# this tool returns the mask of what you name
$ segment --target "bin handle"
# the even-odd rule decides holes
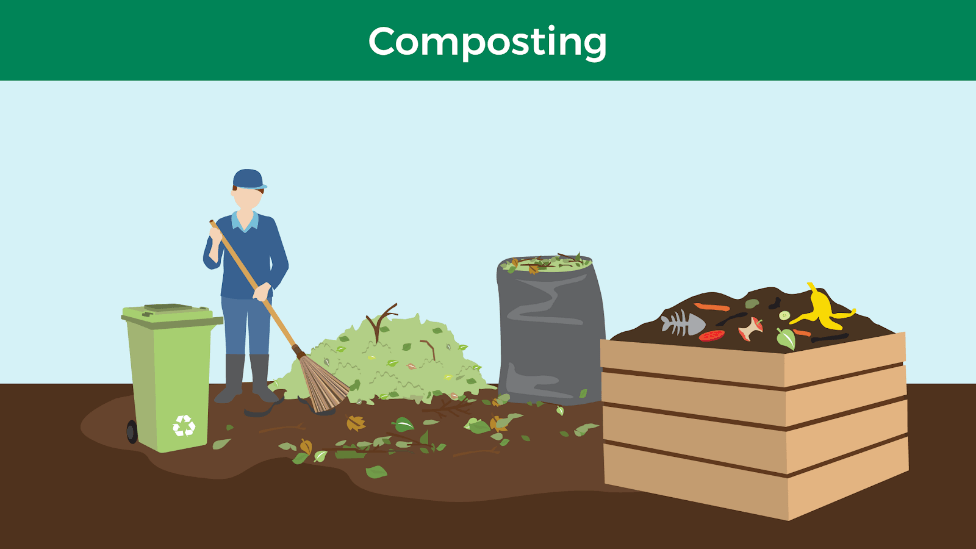
[[[279,317],[269,302],[266,299],[263,303],[289,343],[292,347],[298,357],[304,356],[303,352],[297,348],[297,345]],[[221,231],[222,237],[222,242],[227,250],[233,258],[255,291],[259,287],[238,256]],[[214,220],[210,220],[210,223],[213,228],[218,228]]]

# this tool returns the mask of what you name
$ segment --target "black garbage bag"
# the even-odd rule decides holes
[[[498,266],[496,275],[499,293],[501,337],[501,361],[499,394],[509,393],[512,402],[519,403],[542,401],[566,406],[601,401],[600,340],[606,337],[602,295],[592,261],[588,258],[580,258],[591,262],[588,266],[577,270],[558,272],[541,270],[536,274],[518,270],[511,273]],[[587,396],[579,398],[585,388]],[[538,256],[547,259],[554,256]]]

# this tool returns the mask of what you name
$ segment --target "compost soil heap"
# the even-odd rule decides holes
[[[795,334],[795,352],[888,335],[894,332],[875,323],[868,317],[857,314],[845,317],[851,310],[833,301],[824,289],[817,289],[828,301],[841,330],[829,329],[818,320],[801,320],[791,324],[800,317],[811,313],[813,290],[790,295],[776,288],[763,288],[751,292],[739,300],[716,292],[699,294],[663,311],[659,318],[614,336],[612,341],[621,341],[775,353],[789,353],[794,351],[776,340],[780,330],[789,330]],[[704,342],[700,337],[715,331],[725,332],[719,339]],[[753,317],[758,321],[763,331],[754,329],[749,333]],[[696,324],[691,315],[701,319],[705,325]],[[740,328],[746,331],[748,340],[740,334]],[[682,327],[683,323],[688,323],[688,330]]]

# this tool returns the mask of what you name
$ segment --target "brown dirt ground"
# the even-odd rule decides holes
[[[303,439],[313,442],[314,451],[330,451],[321,464],[308,459],[301,467],[340,468],[361,489],[382,494],[435,501],[481,501],[539,493],[569,491],[624,491],[604,484],[601,466],[580,468],[579,463],[602,463],[602,429],[595,429],[580,438],[572,433],[578,425],[602,422],[602,406],[598,403],[565,408],[565,416],[558,416],[555,405],[545,404],[541,407],[510,403],[497,407],[482,404],[498,395],[496,390],[481,390],[474,403],[453,415],[444,411],[445,418],[423,410],[459,404],[446,396],[435,397],[431,406],[401,399],[377,402],[374,406],[341,403],[333,416],[317,417],[295,399],[278,404],[266,418],[244,417],[244,409],[263,410],[269,407],[246,388],[246,392],[227,405],[210,404],[209,445],[161,454],[142,444],[130,445],[124,435],[125,424],[135,417],[133,396],[118,397],[93,411],[81,424],[82,432],[92,440],[113,448],[143,453],[155,466],[173,473],[200,478],[223,479],[234,477],[264,461],[289,462],[298,452],[281,450],[278,445],[287,442],[299,447]],[[415,447],[389,456],[392,445],[385,445],[361,459],[336,459],[336,442],[356,443],[395,433],[417,440],[428,430],[430,444],[446,444],[444,451],[424,455]],[[504,435],[511,440],[504,448],[487,433],[477,435],[463,428],[470,416],[489,422],[493,416],[505,417],[514,412],[525,416],[512,421]],[[401,417],[407,417],[417,429],[399,434],[391,424]],[[381,464],[389,475],[381,480],[368,478],[365,468]],[[357,432],[348,430],[346,416],[357,416],[365,419],[365,428]],[[216,452],[211,445],[215,440],[232,439],[226,446]],[[261,433],[265,429],[300,425],[302,429],[282,429]],[[455,454],[491,449],[499,454],[483,452],[456,456]],[[424,426],[423,420],[438,420],[436,425]],[[213,386],[211,398],[223,387]],[[405,439],[391,437],[391,444]],[[569,438],[560,435],[560,430],[569,433]]]
[[[14,546],[95,543],[109,546],[130,543],[179,546],[218,545],[385,544],[457,543],[472,547],[533,543],[548,547],[579,547],[641,542],[663,547],[954,547],[971,538],[972,498],[976,484],[972,462],[976,441],[971,435],[976,409],[976,385],[909,385],[911,471],[789,522],[639,492],[570,491],[464,503],[431,501],[383,495],[381,487],[358,488],[361,482],[380,483],[411,475],[421,478],[417,485],[444,483],[462,486],[453,493],[477,492],[481,477],[505,482],[506,458],[526,462],[525,482],[547,477],[552,466],[589,479],[598,474],[603,462],[585,449],[601,432],[567,440],[565,447],[551,446],[555,453],[534,457],[544,439],[511,442],[509,454],[479,454],[452,459],[460,443],[434,458],[439,465],[427,469],[420,456],[375,456],[390,471],[390,478],[363,481],[361,471],[291,464],[286,452],[274,448],[280,436],[267,441],[282,457],[263,461],[233,477],[230,465],[220,481],[169,473],[153,463],[153,456],[124,442],[125,416],[100,418],[113,424],[96,428],[113,432],[120,442],[108,447],[86,437],[79,426],[92,411],[133,393],[130,385],[0,385],[0,396],[9,412],[2,461],[5,478],[4,540]],[[232,433],[258,430],[257,419],[238,417]],[[283,425],[278,408],[264,421]],[[251,435],[242,436],[213,455],[228,451]],[[532,427],[526,413],[524,429],[539,428],[545,437],[545,422]],[[471,458],[463,469],[440,467]],[[245,388],[243,404],[259,406]],[[210,442],[224,436],[214,429]]]
[[[791,325],[790,321],[813,310],[810,298],[812,290],[790,295],[772,287],[752,291],[740,299],[713,292],[696,295],[662,312],[656,319],[614,336],[611,340],[685,346],[702,347],[775,353],[789,353],[793,351],[776,342],[777,328],[782,329],[802,330],[811,333],[809,337],[800,335],[796,337],[796,352],[891,334],[892,331],[875,323],[868,317],[858,314],[848,318],[834,320],[844,328],[841,332],[825,328],[818,322],[803,320]],[[698,336],[673,335],[671,326],[665,332],[661,315],[670,318],[682,309],[686,315],[695,314],[707,324],[702,333],[717,330],[725,330],[725,335],[721,339],[707,343],[699,340]],[[763,332],[753,332],[748,343],[741,336],[737,329],[750,326],[752,316],[761,321]],[[830,299],[833,313],[846,313],[852,310],[834,302],[824,288],[817,288]],[[730,311],[701,310],[694,303],[729,306]],[[845,339],[814,342],[812,338],[840,335],[844,333],[850,334]],[[749,299],[758,299],[759,305],[747,310],[745,304]],[[779,313],[784,310],[790,312],[790,318],[784,321],[779,319]],[[781,303],[774,309],[770,309],[778,297]],[[732,316],[741,313],[745,316],[726,320]]]

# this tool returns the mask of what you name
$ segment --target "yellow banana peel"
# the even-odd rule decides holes
[[[808,285],[812,291],[811,300],[813,308],[812,312],[801,315],[790,322],[791,325],[801,320],[818,321],[827,329],[841,331],[843,327],[831,319],[841,319],[850,317],[856,314],[856,307],[849,313],[833,313],[830,301],[826,295],[818,291],[813,283],[807,282]]]

